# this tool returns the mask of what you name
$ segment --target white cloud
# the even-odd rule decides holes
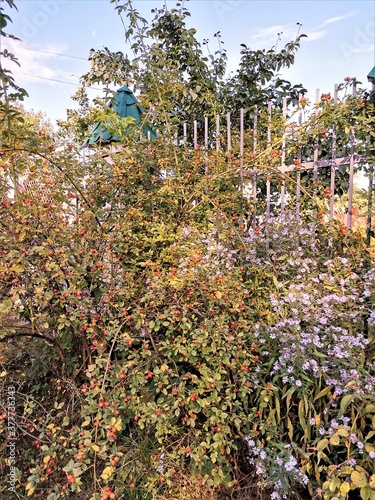
[[[277,45],[279,39],[283,42],[289,42],[295,39],[299,31],[300,27],[297,23],[291,23],[284,25],[274,25],[269,27],[263,28],[257,28],[252,38],[254,45],[264,48],[264,46]]]
[[[338,22],[352,16],[356,15],[357,11],[353,11],[343,15],[330,18],[324,21],[320,26],[321,27],[325,27],[326,25]]]
[[[311,42],[322,39],[327,35],[328,31],[327,30],[311,29],[313,30],[304,29],[302,25],[297,25],[297,23],[292,23],[285,25],[274,25],[263,29],[258,28],[252,38],[257,42],[255,43],[263,44],[271,39],[276,41],[279,35],[282,41],[290,41],[295,39],[298,33],[303,33],[307,35],[307,38],[304,39],[304,42]]]
[[[307,38],[305,40],[306,42],[310,42],[322,39],[323,38],[327,35],[328,31],[324,30],[319,30],[315,31],[310,31],[312,32],[306,31]]]
[[[353,54],[355,53],[358,54],[370,52],[373,52],[374,48],[374,45],[372,44],[365,44],[359,47],[353,47],[350,49],[350,53]]]
[[[2,50],[6,49],[17,57],[20,66],[16,65],[6,58],[3,58],[3,65],[8,69],[13,72],[16,80],[21,85],[28,83],[33,83],[37,82],[42,85],[54,86],[57,83],[53,80],[67,81],[73,83],[77,83],[77,78],[72,79],[71,73],[62,69],[56,69],[53,67],[57,60],[61,61],[59,54],[63,54],[66,48],[63,44],[55,44],[43,45],[43,48],[28,49],[20,42],[9,39],[2,44]]]
[[[254,39],[264,38],[268,38],[271,36],[275,37],[279,34],[277,33],[281,33],[284,35],[290,31],[292,26],[293,26],[295,30],[295,25],[289,25],[274,25],[267,28],[257,28],[255,34],[251,37]]]

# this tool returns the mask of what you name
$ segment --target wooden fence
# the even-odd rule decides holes
[[[318,171],[324,168],[329,170],[329,185],[327,189],[329,204],[329,220],[338,219],[350,230],[353,225],[353,215],[358,218],[358,212],[353,204],[354,174],[357,166],[366,164],[366,155],[355,153],[358,146],[353,130],[349,130],[347,137],[349,146],[347,155],[340,157],[337,153],[339,142],[336,124],[330,126],[330,156],[322,159],[318,137],[312,138],[312,154],[306,158],[298,144],[294,160],[290,162],[288,146],[292,136],[307,124],[306,113],[301,106],[292,110],[288,109],[284,98],[281,115],[284,121],[279,147],[278,164],[273,167],[272,174],[277,173],[279,190],[276,196],[279,210],[283,212],[292,198],[298,216],[301,209],[301,202],[304,190],[301,180],[303,173],[310,172],[315,185],[318,178]],[[275,194],[272,190],[271,170],[267,168],[254,168],[254,162],[248,162],[249,152],[255,157],[274,145],[272,123],[272,119],[276,114],[269,103],[265,122],[260,123],[261,113],[256,110],[251,113],[251,128],[245,126],[247,117],[243,108],[235,118],[230,112],[224,117],[218,116],[210,120],[204,116],[201,121],[196,120],[190,125],[183,123],[180,128],[180,135],[176,134],[174,140],[176,145],[208,151],[212,150],[226,154],[229,162],[236,163],[239,169],[241,188],[255,202],[257,201],[259,180],[261,176],[265,177],[262,184],[265,189],[265,216],[271,216],[271,198],[275,199]],[[348,181],[348,197],[346,214],[335,213],[335,192],[337,170],[346,166]],[[370,240],[373,183],[372,170],[370,165],[368,181],[368,205],[365,220],[367,228],[367,239]],[[334,103],[338,103],[338,87],[336,84],[332,97]],[[292,192],[286,181],[293,176],[295,190]],[[32,188],[30,180],[26,176],[22,188]],[[320,103],[322,97],[317,89],[315,102]],[[114,154],[119,147],[112,145],[110,151]],[[292,125],[288,119],[292,114],[296,119]],[[352,96],[356,96],[356,87],[353,83]],[[316,191],[312,193],[312,199],[317,195]],[[261,145],[261,135],[264,141]]]
[[[318,136],[312,139],[313,151],[310,158],[304,158],[300,147],[297,151],[296,158],[292,163],[288,163],[288,142],[290,138],[290,128],[285,127],[280,145],[280,158],[277,170],[280,178],[279,207],[282,213],[293,194],[295,207],[298,215],[301,207],[301,193],[304,189],[301,185],[301,174],[312,171],[312,178],[317,181],[319,168],[330,169],[329,189],[325,191],[329,193],[329,219],[339,218],[350,229],[353,225],[353,199],[354,177],[356,166],[366,164],[366,154],[356,154],[357,142],[352,128],[347,135],[349,146],[347,155],[339,156],[337,152],[340,141],[338,140],[336,124],[332,123],[330,130],[331,141],[330,148],[330,157],[321,158]],[[195,120],[190,127],[185,122],[181,126],[181,135],[175,135],[175,144],[207,150],[225,151],[229,158],[235,158],[239,165],[242,189],[250,186],[252,200],[257,200],[257,182],[260,175],[266,175],[266,215],[270,216],[271,204],[271,188],[270,171],[266,169],[251,169],[246,161],[246,157],[251,149],[254,156],[260,153],[258,122],[259,114],[257,110],[252,113],[252,126],[251,130],[245,128],[245,113],[242,108],[235,124],[230,112],[224,117],[216,116],[215,120],[210,120],[206,117],[199,121]],[[345,166],[348,177],[348,193],[347,212],[344,217],[338,215],[335,211],[335,190],[337,170]],[[294,134],[298,128],[303,128],[306,122],[305,111],[300,107],[289,111],[284,97],[282,115],[285,121],[292,114],[297,118],[292,127]],[[266,146],[271,147],[273,139],[271,125],[273,110],[270,103],[268,109],[268,123],[266,133]],[[285,180],[290,175],[294,176],[295,193],[287,192]],[[338,104],[338,85],[335,86],[332,98],[334,103]],[[372,193],[372,176],[370,171],[369,180],[369,192]],[[367,215],[367,232],[371,226],[371,216]],[[320,102],[322,97],[317,89],[316,94],[316,103]],[[354,82],[351,95],[356,96],[356,87]],[[368,209],[370,213],[372,203],[370,195]],[[252,139],[249,144],[249,133]]]

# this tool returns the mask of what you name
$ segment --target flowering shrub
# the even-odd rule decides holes
[[[237,216],[244,201],[230,196],[235,180],[224,175],[223,159],[214,156],[210,179],[212,192],[197,174],[194,186],[186,182],[183,167],[195,176],[191,164],[200,169],[205,157],[203,152],[188,153],[189,164],[180,163],[180,179],[161,182],[149,166],[171,154],[163,143],[151,151],[120,154],[112,164],[86,170],[79,194],[84,199],[77,212],[75,195],[65,196],[64,184],[55,184],[48,210],[35,212],[37,201],[22,205],[6,203],[2,210],[11,230],[11,239],[2,243],[2,313],[22,320],[34,342],[30,352],[14,328],[8,328],[3,341],[16,342],[21,351],[7,350],[3,359],[6,383],[17,387],[18,401],[16,412],[20,441],[17,458],[16,491],[37,498],[80,498],[86,491],[88,498],[169,498],[182,473],[193,476],[200,488],[237,491],[246,475],[274,500],[304,490],[330,498],[346,498],[349,491],[359,489],[363,498],[374,498],[373,442],[375,413],[373,343],[373,271],[370,257],[357,235],[341,235],[339,228],[315,225],[287,213],[264,221],[247,233]],[[102,197],[113,191],[116,205],[103,208]],[[34,242],[41,225],[49,238],[40,246]],[[4,450],[7,444],[5,416],[1,425]],[[185,200],[202,199],[191,204],[178,197],[183,185]],[[86,182],[89,174],[96,182]],[[154,188],[145,191],[146,182]]]
[[[169,132],[151,143],[139,137],[137,130],[110,114],[100,115],[108,127],[112,126],[123,147],[116,154],[103,148],[84,157],[75,136],[82,137],[89,116],[72,115],[61,144],[52,136],[26,124],[21,111],[12,106],[24,92],[4,92],[17,87],[10,74],[3,80],[4,112],[0,117],[1,165],[0,188],[0,273],[1,411],[0,416],[1,496],[50,500],[166,499],[242,497],[298,498],[302,495],[329,500],[347,500],[350,494],[369,500],[375,500],[374,289],[373,261],[359,236],[333,224],[324,225],[324,202],[311,194],[300,198],[300,219],[287,212],[269,219],[242,195],[243,177],[255,166],[275,177],[274,184],[279,184],[280,141],[269,145],[257,156],[247,143],[243,161],[232,155],[174,145],[173,118],[179,106],[189,115],[217,114],[222,86],[214,87],[217,76],[223,75],[224,54],[218,55],[212,73],[200,55],[192,30],[186,31],[181,13],[157,11],[155,24],[149,30],[128,1],[115,7],[130,16],[127,40],[135,35],[134,47],[139,54],[128,69],[147,91],[143,103]],[[325,118],[345,126],[355,107],[337,107],[326,93],[320,112],[306,126],[307,136],[297,134],[288,154],[294,161],[300,147],[311,148],[310,125],[325,139],[328,131]],[[98,83],[117,71],[116,63],[103,71],[112,58],[91,54],[93,65],[85,80]],[[271,82],[274,68],[290,63],[299,44],[299,38],[279,54],[271,51],[272,64],[259,77]],[[364,113],[351,126],[363,129],[362,144],[373,129],[371,119]],[[17,182],[23,173],[28,181],[20,190]],[[249,230],[251,223],[255,211],[260,222]],[[156,35],[154,43],[147,47],[145,37]],[[243,64],[238,83],[251,66]],[[181,50],[176,51],[175,34],[179,33]],[[253,54],[245,47],[242,63]],[[293,183],[292,175],[284,178],[286,187]],[[269,91],[254,96],[269,99]]]
[[[375,412],[374,399],[374,372],[371,292],[373,281],[373,271],[367,271],[369,260],[346,252],[345,257],[336,254],[331,240],[331,258],[325,260],[327,256],[317,240],[312,247],[307,246],[309,236],[305,227],[298,240],[295,236],[288,241],[300,242],[284,254],[276,250],[271,250],[276,290],[269,295],[272,308],[268,321],[259,322],[254,326],[263,368],[253,380],[253,385],[258,388],[256,400],[261,410],[260,421],[247,440],[250,445],[250,459],[263,479],[265,470],[267,479],[262,481],[275,488],[272,499],[289,492],[293,484],[309,482],[309,491],[313,495],[314,485],[324,491],[324,498],[343,498],[351,490],[360,489],[361,498],[374,498],[373,444]],[[284,467],[287,472],[294,472],[275,479],[275,472],[281,472],[275,466],[286,454],[288,458]],[[291,235],[286,223],[282,233]],[[371,329],[364,328],[367,318]],[[294,222],[293,231],[298,226]]]

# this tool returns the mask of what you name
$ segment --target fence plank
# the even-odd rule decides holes
[[[333,130],[332,134],[331,153],[331,167],[330,190],[330,220],[333,220],[334,216],[334,205],[335,185],[336,163],[337,129],[337,125],[333,124],[332,130]],[[334,104],[336,105],[338,101],[338,86],[339,85],[335,84],[334,91]]]
[[[227,114],[227,152],[229,156],[231,152],[231,114],[229,111]]]
[[[209,124],[208,117],[205,117],[204,120],[204,134],[205,158],[205,175],[209,174],[208,173],[208,156],[209,136]]]
[[[371,235],[372,217],[371,215],[373,204],[372,200],[373,196],[373,188],[374,172],[374,168],[375,167],[371,166],[368,175],[369,175],[368,194],[368,207],[367,205],[368,212],[366,224],[366,242],[367,246],[370,246],[371,242]]]
[[[335,184],[336,162],[336,146],[337,134],[336,123],[333,127],[332,139],[331,152],[331,166],[330,189],[330,220],[333,220],[334,212],[334,206]]]
[[[281,213],[283,213],[285,208],[285,182],[284,175],[285,171],[286,147],[286,133],[284,129],[284,131],[282,141],[282,151],[281,164],[281,168],[280,168],[282,176],[281,185],[280,197],[281,209]],[[283,117],[285,121],[287,114],[287,104],[286,97],[284,97],[283,100]]]
[[[331,159],[327,160],[320,160],[308,162],[302,162],[301,164],[300,171],[309,170],[313,169],[317,171],[320,168],[326,167],[330,167],[332,163]],[[350,156],[344,156],[346,157],[336,158],[336,166],[346,165],[350,165]],[[355,164],[360,164],[366,161],[366,155],[354,155],[353,160]],[[285,165],[285,172],[296,171],[296,164]]]
[[[254,109],[253,132],[253,154],[257,156],[257,136],[258,132],[257,128],[258,124],[258,109],[256,105]],[[252,193],[254,201],[255,203],[257,200],[257,174],[255,171],[252,176],[253,181],[253,186]],[[254,207],[253,220],[252,224],[253,228],[256,226],[256,207]]]
[[[351,142],[350,149],[351,155],[350,153],[349,181],[348,204],[348,215],[346,223],[348,229],[352,228],[353,203],[353,198],[354,176],[354,146],[355,142],[354,131],[355,130],[351,129]]]
[[[272,139],[271,134],[271,128],[272,110],[272,106],[271,102],[268,102],[268,117],[267,138],[267,144],[268,148],[270,148]],[[266,187],[266,199],[267,197],[266,206],[266,211],[267,219],[270,215],[270,195],[271,197],[270,183],[269,176],[267,176]]]
[[[216,117],[216,151],[219,152],[220,150],[220,117],[218,114]]]
[[[183,124],[183,141],[185,147],[187,144],[187,125],[185,121]]]
[[[296,214],[298,218],[300,214],[300,207],[301,187],[301,174],[299,168],[301,164],[302,158],[302,151],[301,147],[298,147],[297,153],[298,169],[296,175]],[[298,112],[298,126],[302,126],[303,121],[302,112],[302,107],[303,106],[299,105]],[[299,100],[301,100],[303,96],[299,93]]]
[[[204,127],[205,137],[204,141],[205,149],[208,150],[209,140],[209,124],[208,117],[205,117],[204,120]]]
[[[314,142],[313,161],[314,159],[314,172],[313,177],[315,182],[314,183],[314,199],[316,196],[316,189],[317,171],[318,166],[317,166],[319,155],[319,146],[318,137],[317,137]],[[320,89],[316,89],[316,103],[318,103],[320,99]]]
[[[208,166],[208,152],[211,147],[217,152],[226,147],[228,165],[233,164],[234,153],[239,165],[241,191],[248,193],[256,203],[260,175],[266,175],[266,217],[271,216],[271,203],[272,197],[271,186],[273,174],[266,169],[249,168],[245,163],[245,158],[249,157],[251,165],[252,152],[255,159],[259,153],[259,147],[260,141],[265,139],[270,152],[272,145],[272,130],[273,108],[270,101],[267,108],[268,120],[264,136],[259,130],[260,111],[256,106],[251,114],[254,127],[248,141],[245,132],[245,109],[240,109],[239,122],[239,135],[232,136],[231,112],[226,113],[226,145],[220,115],[216,115],[212,123],[205,116],[203,125],[194,120],[193,127],[193,136],[194,148],[199,148],[199,141],[204,141],[206,171]],[[321,154],[320,135],[311,138],[313,145],[313,149],[311,161],[302,161],[304,148],[297,143],[296,158],[291,165],[287,164],[288,145],[289,137],[285,128],[282,139],[281,160],[278,168],[281,182],[278,197],[279,208],[284,212],[291,194],[287,193],[286,174],[293,172],[292,176],[296,186],[293,190],[296,216],[300,216],[302,192],[302,172],[313,170],[313,196],[316,201],[319,168],[330,168],[330,186],[329,217],[331,221],[334,217],[335,185],[337,168],[344,165],[349,167],[349,179],[347,217],[345,221],[348,228],[353,226],[353,204],[354,174],[356,165],[366,162],[366,156],[355,154],[355,139],[351,129],[350,144],[350,155],[341,158],[337,158],[338,136],[338,128],[335,123],[331,128],[331,159],[319,160]],[[305,120],[306,110],[299,106],[297,112],[297,127],[302,127]],[[253,228],[256,224],[258,213],[255,202],[251,215]],[[187,145],[187,124],[183,122],[183,142]],[[283,98],[283,116],[285,120],[288,113],[286,98]],[[338,104],[338,85],[335,85],[333,101]],[[320,102],[320,90],[316,89],[316,103]],[[356,95],[356,86],[354,82],[351,94]],[[317,205],[315,200],[313,211],[316,217]],[[371,228],[371,216],[367,226]],[[370,178],[370,189],[374,180]],[[245,178],[251,179],[251,186]],[[199,125],[204,127],[200,133]],[[182,142],[175,140],[176,145]],[[210,135],[212,131],[212,141]]]
[[[243,164],[244,144],[244,110],[242,107],[240,110],[240,149],[239,153],[240,159],[240,177],[241,191],[243,194],[244,190],[244,185]]]

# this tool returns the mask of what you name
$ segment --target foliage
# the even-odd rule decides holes
[[[8,125],[10,119],[17,117],[17,113],[11,108],[10,104],[16,102],[22,101],[27,96],[27,92],[16,83],[11,71],[3,66],[1,60],[5,61],[9,61],[19,66],[19,62],[14,54],[9,52],[5,47],[0,50],[0,79],[1,84],[0,91],[0,116],[1,122],[6,121]],[[4,30],[11,21],[10,15],[5,14],[5,9],[2,5],[0,8],[0,36],[5,38],[20,39]],[[17,9],[14,0],[4,0],[10,9]]]
[[[5,354],[6,384],[17,386],[19,428],[31,473],[18,479],[35,498],[58,498],[65,492],[70,497],[81,490],[96,493],[98,498],[125,497],[132,498],[164,498],[181,472],[187,469],[207,486],[233,488],[237,479],[253,470],[268,479],[262,487],[275,489],[274,497],[308,482],[312,492],[324,487],[326,498],[349,485],[353,489],[358,486],[357,471],[366,491],[371,491],[372,471],[371,419],[373,415],[373,336],[371,320],[367,339],[363,334],[363,318],[373,297],[372,274],[367,271],[369,260],[359,240],[340,235],[337,230],[321,226],[314,246],[311,242],[311,228],[294,219],[269,221],[244,234],[238,215],[244,207],[235,176],[219,153],[208,158],[203,151],[176,150],[163,139],[137,148],[132,138],[124,139],[124,148],[109,164],[94,154],[86,164],[70,150],[48,156],[48,171],[38,168],[35,173],[39,189],[21,193],[18,203],[3,202],[1,220],[8,237],[2,239],[1,312],[23,323],[5,329],[2,341],[22,347],[23,361],[9,349]],[[164,179],[162,174],[177,154],[179,169]],[[43,345],[24,352],[24,335]],[[280,485],[275,463],[289,471]],[[353,479],[342,481],[344,467],[352,467]],[[251,446],[250,461],[246,466],[247,444]],[[209,175],[203,175],[208,160]],[[22,465],[26,455],[17,456]]]
[[[375,412],[374,328],[375,324],[373,259],[360,235],[324,221],[311,207],[324,211],[324,201],[318,192],[297,218],[288,211],[274,217],[260,217],[256,225],[250,220],[256,206],[241,193],[243,166],[235,156],[175,145],[173,138],[174,119],[167,120],[171,133],[152,141],[141,139],[136,128],[106,112],[100,115],[122,140],[116,154],[109,148],[94,148],[83,155],[79,141],[60,142],[62,138],[44,133],[46,125],[39,118],[16,109],[24,121],[13,116],[10,130],[4,121],[1,130],[0,225],[0,288],[1,394],[0,441],[3,456],[1,491],[4,498],[77,499],[102,499],[237,498],[249,491],[273,499],[307,496],[329,500],[345,500],[355,493],[365,500],[375,500],[374,440]],[[158,11],[150,35],[176,21],[178,29],[159,54],[158,44],[150,45],[156,69],[161,60],[171,72],[186,72],[188,90],[198,70],[206,71],[194,56],[200,50],[174,13],[167,14]],[[278,135],[256,157],[248,144],[245,160],[280,179],[275,160],[287,124],[277,113],[272,124]],[[348,107],[334,106],[328,101],[320,104],[303,132],[321,126],[327,114],[344,124]],[[17,174],[27,168],[27,180],[14,196],[10,195],[15,170],[9,166],[20,165]],[[156,113],[169,117],[171,88],[165,87]],[[357,127],[364,140],[370,129],[366,115],[359,115]],[[292,155],[305,145],[302,133],[288,154]],[[195,47],[193,53],[172,54],[175,47]],[[141,30],[135,46],[143,58],[143,34]],[[150,78],[152,92],[157,89],[146,66],[137,68]],[[75,121],[65,129],[73,137],[80,124]],[[15,456],[7,453],[16,431]],[[132,24],[141,22],[130,9]],[[266,114],[259,124],[266,130]]]
[[[128,85],[139,96],[143,109],[152,110],[152,116],[148,116],[146,120],[151,120],[156,128],[173,133],[185,122],[191,123],[205,116],[213,118],[230,110],[237,114],[240,108],[251,110],[256,106],[262,107],[270,101],[274,104],[280,105],[284,96],[291,102],[296,103],[300,94],[306,92],[302,85],[293,85],[280,77],[279,72],[293,63],[303,35],[297,34],[296,39],[280,50],[274,47],[266,51],[254,51],[242,45],[239,68],[235,75],[227,76],[227,56],[220,32],[213,34],[218,49],[211,52],[208,40],[199,41],[195,29],[187,26],[190,13],[183,3],[177,3],[175,8],[168,9],[166,4],[160,8],[152,9],[153,19],[149,22],[140,16],[130,0],[112,0],[124,26],[126,43],[128,50],[126,54],[119,51],[113,52],[106,47],[101,50],[90,50],[91,68],[82,78],[77,98],[85,99],[85,86],[97,83],[104,85],[106,97],[114,85]]]

